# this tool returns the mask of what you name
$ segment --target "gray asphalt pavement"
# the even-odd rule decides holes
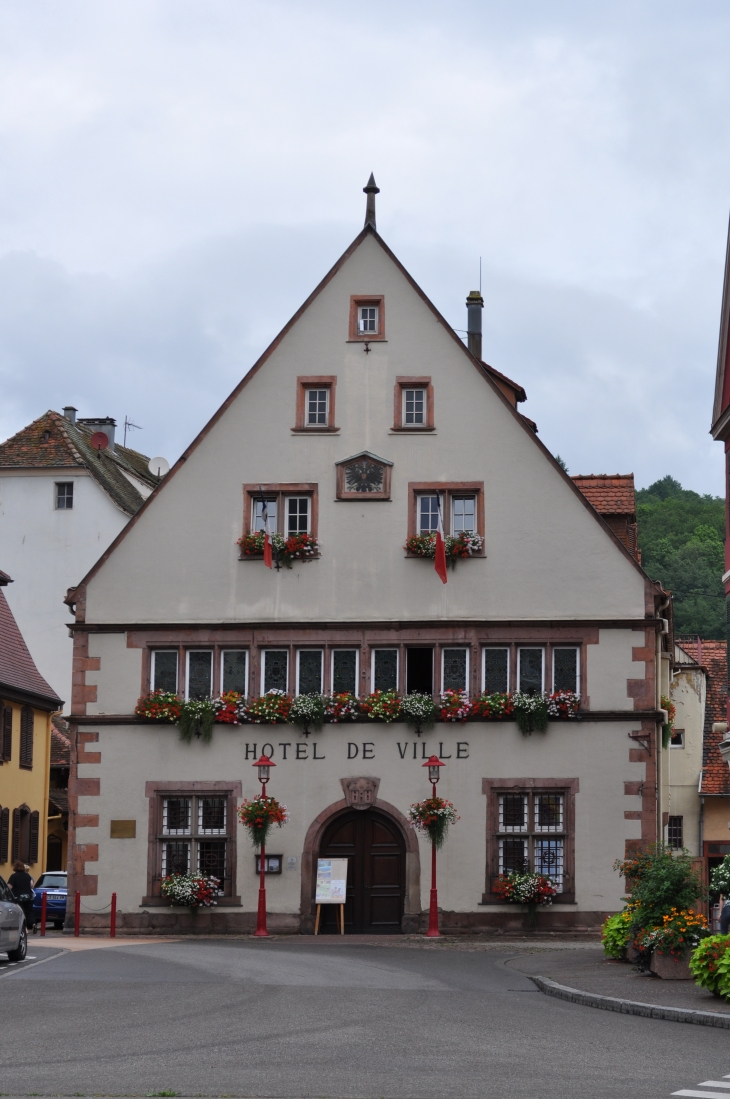
[[[330,1099],[550,1099],[661,1099],[730,1074],[730,1042],[728,1031],[612,1014],[545,998],[508,960],[523,952],[516,948],[471,952],[317,943],[297,941],[183,941],[66,953],[3,974],[0,980],[0,1092],[5,1096],[140,1095],[169,1090],[184,1096],[326,1097]],[[31,953],[38,959],[58,948],[34,945]]]

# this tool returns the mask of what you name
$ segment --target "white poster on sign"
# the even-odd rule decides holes
[[[346,894],[348,859],[318,859],[317,870],[315,904],[325,904],[329,903],[342,904],[346,903]]]

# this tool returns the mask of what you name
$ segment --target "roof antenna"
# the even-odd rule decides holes
[[[480,255],[479,260],[479,288],[480,296],[482,293],[482,258]]]
[[[127,429],[135,429],[139,430],[144,429],[139,425],[137,425],[130,419],[125,415],[124,426],[124,440],[123,444],[126,448]]]
[[[380,191],[375,182],[373,173],[371,172],[367,185],[362,189],[367,196],[366,213],[364,228],[371,226],[375,231],[376,227],[375,197]]]

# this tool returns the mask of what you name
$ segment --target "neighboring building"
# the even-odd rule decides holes
[[[700,784],[703,772],[703,754],[707,719],[712,707],[708,711],[708,685],[711,692],[722,688],[722,681],[713,680],[715,669],[713,665],[715,649],[725,645],[716,641],[682,641],[674,646],[674,663],[669,696],[675,705],[676,715],[668,752],[663,753],[663,788],[668,791],[664,811],[664,840],[673,848],[686,849],[696,857],[702,856],[703,824]]]
[[[159,893],[163,874],[202,867],[222,876],[224,896],[199,919],[217,930],[251,930],[258,889],[254,853],[235,818],[236,804],[259,790],[253,763],[264,750],[276,764],[268,791],[288,805],[291,820],[269,840],[282,873],[269,877],[271,928],[312,933],[316,858],[340,853],[351,859],[346,927],[351,931],[404,931],[423,928],[429,887],[430,848],[407,824],[408,805],[430,794],[422,762],[434,752],[445,761],[439,792],[454,802],[460,815],[438,859],[443,928],[467,930],[522,926],[523,910],[502,903],[494,888],[499,873],[524,866],[552,874],[561,886],[555,904],[540,913],[541,926],[559,929],[595,927],[622,905],[623,882],[612,869],[614,860],[661,837],[661,695],[669,692],[671,600],[642,570],[631,547],[631,508],[617,507],[627,529],[616,532],[554,460],[516,407],[521,389],[481,363],[479,295],[469,295],[469,348],[464,345],[376,232],[372,180],[365,228],[241,382],[110,548],[68,596],[75,610],[69,838],[70,889],[96,897],[92,908],[100,912],[116,891],[122,930],[191,927],[187,913],[169,909]],[[514,721],[440,722],[426,731],[366,719],[304,735],[294,725],[216,725],[211,742],[182,742],[175,726],[146,723],[133,715],[138,697],[157,687],[195,698],[234,688],[245,693],[389,689],[405,692],[577,690],[581,697],[581,720],[550,721],[547,732],[523,737]],[[278,570],[240,552],[237,539],[262,527],[262,496],[276,532],[312,534],[321,547],[313,558]],[[443,586],[430,561],[404,550],[407,537],[433,532],[441,510],[447,535],[467,532],[484,540],[482,550],[458,562]]]
[[[51,410],[0,445],[0,542],[5,566],[17,582],[8,598],[13,612],[41,672],[56,692],[70,702],[72,649],[68,633],[68,613],[62,602],[68,589],[100,555],[134,515],[160,479],[148,469],[148,458],[115,442],[115,420],[108,418],[76,419],[76,408],[66,407],[63,416]],[[91,444],[95,433],[102,447]]]
[[[4,588],[13,581],[6,573],[0,573],[0,874],[6,879],[12,871],[12,864],[19,858],[30,866],[30,873],[36,879],[45,868],[49,809],[49,773],[51,744],[52,714],[60,710],[63,703],[38,671],[5,598]]]
[[[572,480],[601,515],[610,528],[637,561],[641,562],[641,552],[637,543],[637,521],[635,499],[634,474],[621,475],[595,474],[573,476]]]

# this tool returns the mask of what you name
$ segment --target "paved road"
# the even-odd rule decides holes
[[[317,943],[299,940],[270,942],[210,941],[147,944],[62,954],[40,961],[55,948],[32,946],[37,962],[0,975],[0,1089],[5,1096],[142,1095],[170,1089],[181,1095],[433,1099],[665,1099],[675,1091],[696,1092],[699,1084],[730,1074],[729,1031],[606,1013],[543,997],[525,976],[509,966],[510,950],[468,952]]]

